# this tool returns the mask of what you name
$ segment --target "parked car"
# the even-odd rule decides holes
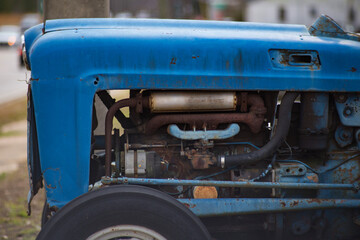
[[[18,26],[14,25],[2,25],[4,26],[0,26],[0,46],[15,46],[19,44],[20,42],[20,29]]]

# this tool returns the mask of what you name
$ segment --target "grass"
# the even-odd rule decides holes
[[[6,173],[1,173],[0,176],[0,182],[6,178]]]
[[[8,137],[17,136],[23,134],[22,132],[17,131],[13,131],[5,132],[1,131],[1,128],[0,130],[0,138],[3,137]]]
[[[6,124],[26,119],[27,112],[27,102],[26,97],[17,100],[6,103],[0,105],[0,135],[1,133],[1,128]]]
[[[25,219],[23,218],[27,218],[27,212],[25,208],[24,203],[26,203],[26,199],[22,198],[20,198],[15,202],[6,202],[4,207],[8,209],[8,216],[10,220],[9,223],[14,224],[22,224]]]
[[[16,236],[17,239],[21,239],[23,240],[28,239],[32,239],[36,236],[39,231],[39,224],[31,221],[30,217],[27,216],[26,203],[26,198],[20,197],[15,201],[5,202],[4,207],[6,214],[0,218],[0,224],[5,225],[7,229],[7,233],[13,233],[8,236],[5,234],[8,238]]]
[[[34,199],[32,203],[32,215],[27,217],[27,193],[29,189],[28,184],[28,179],[26,170],[26,164],[24,161],[19,167],[19,169],[14,172],[4,174],[0,174],[0,239],[9,239],[26,240],[35,239],[37,234],[40,230],[40,223],[42,208],[44,200],[44,193],[43,189]]]

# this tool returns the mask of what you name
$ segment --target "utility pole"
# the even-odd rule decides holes
[[[52,19],[73,18],[105,18],[109,17],[110,13],[110,0],[43,0],[44,18],[44,24],[48,20]],[[104,134],[104,130],[102,126],[105,126],[105,117],[107,110],[105,106],[101,101],[97,95],[95,95],[95,107],[97,115],[97,122],[100,127],[96,129],[95,134]]]

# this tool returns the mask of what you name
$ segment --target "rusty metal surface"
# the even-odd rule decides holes
[[[348,33],[343,30],[340,25],[327,15],[322,15],[317,19],[313,25],[309,27],[309,33],[314,36],[319,36],[336,38],[340,38],[358,41],[360,41],[360,35],[356,33]]]
[[[338,96],[342,96],[342,99],[339,100],[339,97],[336,98],[336,106],[341,123],[345,126],[358,127],[360,127],[360,96],[358,93],[356,94],[336,95]]]
[[[204,149],[193,149],[185,151],[185,154],[187,157],[191,162],[193,168],[196,169],[206,169],[217,163],[217,159],[214,154]]]
[[[244,123],[249,126],[250,130],[254,133],[260,132],[264,119],[264,115],[256,114],[253,111],[248,113],[215,113],[193,114],[167,114],[159,115],[155,116],[146,123],[144,133],[147,134],[152,134],[158,130],[161,127],[165,125],[177,123],[186,124],[200,128],[205,124],[207,125],[209,129],[215,129],[219,124],[224,123]]]
[[[219,124],[224,123],[244,123],[248,125],[253,133],[258,133],[261,129],[264,120],[264,116],[267,110],[264,105],[264,101],[259,95],[255,94],[251,94],[245,95],[244,94],[236,99],[240,99],[237,104],[243,106],[244,100],[250,108],[248,113],[207,113],[199,114],[201,113],[191,114],[164,114],[155,116],[147,122],[143,128],[145,134],[152,134],[161,127],[165,125],[179,123],[183,124],[187,124],[192,127],[200,128],[202,129],[205,125],[207,129],[216,129]],[[246,102],[244,99],[246,96]]]
[[[284,70],[289,69],[304,69],[312,71],[321,69],[321,64],[319,55],[317,51],[309,50],[302,50],[282,49],[269,49],[269,53],[273,67],[275,68]]]
[[[232,198],[234,199],[225,198],[221,199],[177,199],[197,215],[202,217],[217,216],[226,216],[244,214],[279,212],[283,212],[305,210],[309,210],[339,208],[360,208],[360,200],[350,199],[281,199],[277,198],[273,199],[269,198],[247,199]]]
[[[322,150],[327,147],[329,128],[328,130],[329,107],[329,94],[325,93],[301,93],[301,107],[300,122],[300,126],[298,130],[299,136],[299,146],[302,148],[312,150]]]

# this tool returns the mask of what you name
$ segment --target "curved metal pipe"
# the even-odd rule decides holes
[[[157,115],[150,119],[146,124],[143,129],[144,133],[149,135],[154,133],[161,127],[165,125],[181,123],[182,124],[188,124],[191,126],[195,126],[200,128],[206,123],[208,129],[216,129],[217,125],[224,123],[244,123],[248,125],[250,129],[253,133],[259,133],[264,120],[264,116],[267,110],[264,104],[264,102],[260,95],[254,94],[250,94],[246,96],[246,102],[249,107],[249,113],[204,113],[182,114],[165,114]]]
[[[148,121],[145,127],[145,134],[152,134],[158,130],[161,127],[165,125],[179,123],[184,124],[188,124],[191,126],[196,125],[194,126],[202,127],[204,123],[207,123],[207,126],[211,128],[211,129],[216,128],[217,125],[221,123],[244,123],[248,125],[250,129],[254,133],[258,133],[261,129],[264,119],[264,115],[260,116],[254,113],[250,112],[251,113],[219,113],[197,114],[175,114],[159,115],[155,116]]]
[[[137,105],[138,99],[134,98],[130,98],[132,99],[124,99],[117,102],[112,105],[109,109],[106,115],[105,122],[105,175],[109,177],[110,177],[111,171],[111,157],[112,141],[112,137],[113,119],[115,114],[120,108],[127,107],[134,107]]]
[[[249,107],[250,105],[249,111],[254,113],[257,114],[263,115],[266,113],[266,109],[264,105],[264,101],[262,97],[260,95],[256,94],[248,94],[247,97],[247,103]]]
[[[226,156],[218,156],[218,166],[227,167],[235,165],[244,164],[255,163],[268,157],[272,155],[280,146],[286,138],[290,127],[292,106],[299,93],[291,92],[287,92],[284,96],[281,102],[279,113],[278,123],[274,137],[264,146],[258,150],[254,151],[254,152],[236,155]]]
[[[125,117],[125,115],[119,110],[120,111],[116,111],[115,116],[123,128],[128,129],[126,128],[131,128],[135,127],[135,126],[131,120],[130,118]],[[106,107],[108,109],[115,103],[115,99],[112,98],[109,93],[105,90],[97,92],[97,94],[100,99]]]

